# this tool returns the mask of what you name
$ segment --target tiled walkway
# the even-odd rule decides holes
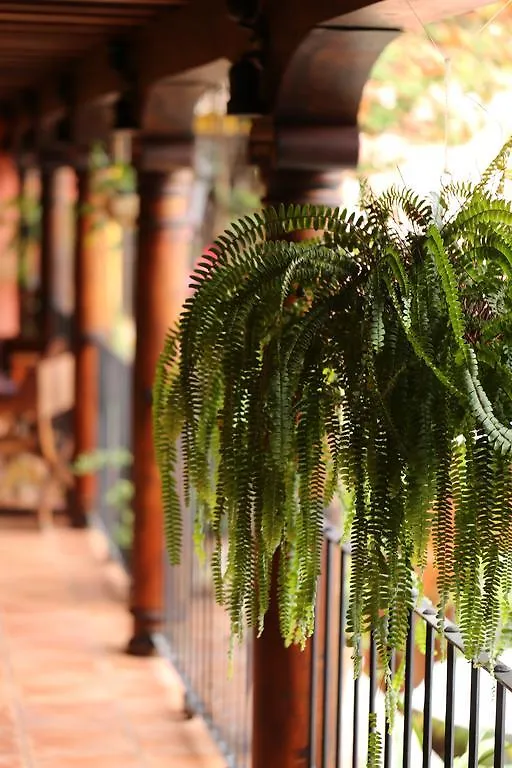
[[[178,676],[163,660],[132,658],[122,652],[130,633],[130,617],[126,609],[126,580],[118,567],[108,561],[105,546],[99,534],[93,531],[77,531],[59,527],[41,534],[30,520],[0,518],[0,768],[221,768],[226,764],[216,751],[201,720],[184,718],[182,708],[183,694]]]

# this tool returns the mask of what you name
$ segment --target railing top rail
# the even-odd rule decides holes
[[[512,692],[512,669],[498,658],[493,668],[488,654],[481,654],[476,660],[476,664],[495,677],[508,691]],[[428,599],[424,598],[415,606],[414,612],[431,626],[436,632],[440,634],[439,619],[435,608]],[[464,649],[463,639],[460,628],[454,623],[444,618],[442,633],[447,642],[463,653]],[[341,546],[342,551],[347,555],[351,554],[351,544],[341,541],[341,531],[332,523],[324,521],[324,536],[330,542]]]

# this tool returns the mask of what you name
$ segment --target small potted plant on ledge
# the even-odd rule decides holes
[[[138,217],[139,211],[139,197],[137,193],[137,186],[135,170],[132,165],[125,163],[115,163],[109,170],[110,193],[107,200],[107,210],[111,217],[123,227],[128,228],[133,227]]]
[[[135,169],[130,163],[118,161],[112,162],[107,154],[99,144],[91,151],[90,165],[92,170],[96,171],[95,177],[94,188],[97,203],[106,214],[124,228],[133,227],[137,219],[139,211],[139,198],[137,192],[137,181]]]
[[[213,530],[218,545],[211,562],[218,599],[227,606],[236,637],[249,625],[264,629],[274,555],[280,554],[279,602],[283,642],[303,644],[313,630],[317,578],[320,573],[324,510],[341,485],[348,493],[352,563],[349,620],[356,660],[360,657],[362,631],[371,625],[389,681],[391,648],[403,648],[413,596],[413,571],[424,564],[429,540],[433,540],[438,579],[440,621],[449,600],[454,599],[468,657],[476,660],[482,651],[493,656],[500,619],[500,601],[510,588],[512,572],[512,477],[509,458],[512,450],[512,205],[502,195],[511,143],[506,145],[478,183],[449,184],[435,199],[421,199],[409,190],[392,189],[377,198],[366,190],[359,211],[297,206],[271,208],[239,220],[217,240],[194,273],[195,294],[185,304],[178,328],[170,330],[157,370],[154,388],[154,421],[156,448],[162,476],[168,548],[173,562],[180,556],[180,504],[174,478],[178,437],[181,441],[188,489],[193,487],[197,500],[196,531]],[[221,529],[227,524],[228,566],[221,560]],[[293,243],[291,233],[314,231],[310,240]]]

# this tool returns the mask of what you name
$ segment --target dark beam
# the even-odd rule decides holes
[[[26,21],[12,21],[3,23],[0,29],[0,34],[5,35],[11,34],[22,35],[32,38],[36,40],[39,38],[44,39],[50,36],[55,36],[80,33],[88,36],[93,35],[98,35],[98,30],[95,28],[76,30],[71,30],[64,24],[59,24],[49,28],[45,28],[35,23],[29,23]]]
[[[103,15],[65,14],[59,13],[42,15],[41,11],[30,13],[0,10],[0,22],[34,22],[43,27],[47,27],[67,25],[79,25],[86,24],[90,26],[97,26],[104,27],[109,24],[114,28],[132,26],[136,26],[141,21],[131,14],[115,15]]]
[[[86,4],[83,0],[52,0],[52,2],[60,5],[69,9],[70,6],[77,5],[102,6],[106,5],[117,6],[123,6],[142,5],[150,7],[166,7],[176,5],[183,5],[187,0],[143,0],[143,2],[140,0],[108,0],[108,3],[103,0],[87,0]],[[44,7],[43,2],[40,2],[41,7]]]
[[[16,2],[0,2],[0,12],[5,12],[16,13],[21,15],[36,14],[38,21],[43,21],[46,17],[59,16],[77,16],[79,15],[100,17],[113,15],[117,17],[121,16],[138,17],[136,16],[146,17],[151,16],[154,11],[149,7],[141,3],[128,6],[115,5],[113,6],[109,3],[105,3],[92,8],[87,3],[82,3],[67,7],[64,15],[62,5],[51,3],[26,3],[22,5]]]

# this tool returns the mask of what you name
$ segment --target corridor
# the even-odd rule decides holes
[[[182,708],[183,692],[177,673],[161,658],[133,658],[122,652],[129,638],[131,618],[126,608],[127,580],[120,568],[109,560],[106,545],[100,533],[94,530],[74,530],[58,525],[49,531],[39,532],[32,517],[0,518],[0,768],[221,768],[226,764],[217,752],[201,719],[185,719]]]

